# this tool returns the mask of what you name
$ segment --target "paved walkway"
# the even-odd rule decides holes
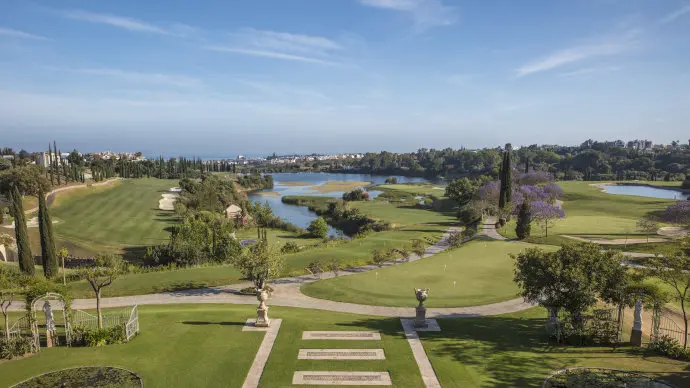
[[[304,284],[320,280],[311,275],[305,275],[278,279],[270,283],[275,291],[269,300],[269,305],[304,308],[387,317],[415,317],[414,300],[410,300],[410,307],[392,307],[365,305],[333,301],[308,297],[301,292],[300,287]],[[190,303],[215,303],[256,305],[257,301],[255,296],[241,294],[240,290],[251,287],[252,283],[247,282],[231,285],[153,294],[104,298],[101,305],[105,308],[119,307],[135,305],[156,305]],[[457,318],[498,315],[521,311],[535,306],[523,301],[522,297],[507,301],[478,306],[447,308],[427,308],[427,316],[431,318]],[[410,262],[430,257],[449,248],[448,241],[450,234],[458,232],[459,228],[451,227],[444,234],[439,242],[427,248],[424,256],[411,255]],[[496,218],[487,217],[478,232],[472,239],[485,239],[507,241],[495,229]],[[81,309],[95,309],[95,299],[74,299],[72,308]],[[368,265],[340,272],[338,276],[347,276],[378,269],[375,265]],[[649,254],[623,252],[628,257],[647,257],[654,256]],[[15,302],[11,309],[19,310],[24,308],[22,302]],[[322,273],[321,279],[334,278],[333,272]],[[623,265],[634,266],[631,262]]]
[[[277,279],[270,284],[275,290],[268,303],[275,306],[295,307],[387,317],[415,317],[415,302],[411,298],[410,307],[386,307],[346,303],[313,298],[303,294],[300,289],[301,285],[319,280],[310,275]],[[106,308],[139,305],[155,305],[189,303],[219,303],[257,305],[256,296],[240,295],[240,290],[252,286],[250,282],[232,285],[155,294],[102,298],[102,307]],[[429,308],[426,315],[433,318],[456,318],[495,315],[521,311],[533,306],[519,298],[503,302],[479,306],[448,308]],[[460,229],[452,226],[444,234],[439,242],[427,248],[425,254],[420,257],[412,255],[410,262],[430,257],[449,248],[448,239],[452,233],[457,233]],[[484,222],[474,239],[507,240],[497,232],[494,227],[496,219],[489,217]],[[76,309],[90,309],[95,307],[95,299],[75,299],[72,307]],[[373,264],[341,272],[338,276],[346,276],[377,269]],[[333,273],[322,273],[321,279],[333,278]],[[23,303],[15,303],[12,309],[23,309]]]

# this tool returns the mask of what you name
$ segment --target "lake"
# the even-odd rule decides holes
[[[280,217],[302,228],[306,228],[318,216],[313,212],[309,211],[307,207],[284,204],[281,200],[282,196],[289,195],[302,195],[323,196],[335,198],[341,198],[345,191],[339,190],[324,192],[317,191],[313,188],[329,182],[371,182],[371,184],[383,184],[389,176],[361,174],[327,173],[276,173],[272,175],[274,179],[274,189],[250,193],[248,197],[252,201],[268,202],[276,216]],[[398,179],[398,183],[421,182],[428,182],[425,178],[393,176]],[[329,226],[329,236],[336,236],[338,231]],[[374,198],[382,192],[372,190],[369,197]],[[268,193],[277,193],[270,195],[262,195],[261,192]]]
[[[629,195],[665,199],[685,200],[689,198],[690,195],[677,190],[669,189],[664,189],[639,185],[605,185],[601,188],[607,193],[612,194]]]

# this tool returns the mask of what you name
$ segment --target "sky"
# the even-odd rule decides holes
[[[391,151],[400,152],[426,148],[492,147],[504,144],[578,144],[587,139],[606,140],[644,138],[658,143],[687,142],[690,119],[690,0],[502,0],[482,1],[440,0],[168,0],[164,1],[0,0],[0,145],[39,152],[54,138],[63,147],[87,152],[108,150],[208,157],[222,157],[243,154]]]

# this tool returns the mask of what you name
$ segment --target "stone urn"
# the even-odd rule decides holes
[[[425,288],[423,289],[414,289],[416,298],[419,302],[419,304],[416,308],[416,315],[414,323],[414,327],[421,328],[425,328],[429,326],[426,320],[426,308],[423,304],[428,297],[429,288]]]
[[[270,324],[270,320],[268,316],[268,307],[265,303],[268,298],[268,292],[262,288],[257,291],[257,298],[259,302],[259,306],[257,308],[257,318],[255,326],[260,327],[268,327]]]

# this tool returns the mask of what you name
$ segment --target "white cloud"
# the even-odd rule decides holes
[[[208,50],[220,52],[226,52],[259,57],[278,59],[282,60],[302,62],[334,66],[341,66],[341,63],[327,61],[317,58],[295,55],[271,51],[248,49],[234,47],[216,46],[205,46],[204,48]]]
[[[576,70],[560,74],[561,77],[570,77],[583,76],[600,73],[606,73],[618,71],[622,68],[618,66],[596,66],[594,67],[589,67]]]
[[[442,0],[357,0],[363,5],[377,8],[390,10],[407,13],[412,19],[417,29],[424,29],[432,27],[443,26],[454,24],[458,20],[456,7],[448,6],[444,5]]]
[[[156,73],[147,73],[126,71],[118,69],[106,68],[78,68],[74,69],[52,68],[53,70],[66,71],[84,74],[102,76],[113,77],[132,82],[164,85],[189,88],[202,86],[202,82],[196,78],[180,75]]]
[[[242,42],[251,46],[280,51],[292,52],[315,53],[325,53],[331,51],[343,49],[338,43],[330,39],[324,37],[263,30],[251,29],[247,29],[242,32],[234,35]]]
[[[48,40],[48,38],[41,36],[32,34],[15,29],[5,28],[0,27],[0,36],[15,38],[27,39],[42,40]]]
[[[158,34],[171,35],[174,33],[173,32],[149,23],[126,17],[104,14],[95,13],[77,10],[72,11],[67,11],[63,13],[64,17],[71,19],[100,24],[104,24],[123,29],[136,32],[142,32]]]
[[[632,29],[626,32],[622,35],[608,38],[592,43],[579,45],[556,51],[544,57],[528,62],[516,70],[518,77],[521,77],[537,73],[551,70],[591,59],[618,55],[626,52],[632,49],[636,43],[635,39],[641,31]]]
[[[659,20],[658,23],[661,24],[666,24],[672,22],[681,17],[687,14],[690,14],[690,4],[688,4],[668,14],[664,17]]]
[[[208,50],[283,60],[310,63],[333,66],[345,66],[338,60],[333,58],[333,54],[343,50],[341,44],[325,37],[254,29],[245,29],[239,32],[231,34],[230,44],[210,45],[203,47]]]

